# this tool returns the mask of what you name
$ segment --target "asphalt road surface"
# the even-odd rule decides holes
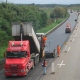
[[[77,13],[73,14],[75,13],[70,13],[70,18],[60,27],[48,36],[48,39],[46,45],[47,45],[45,49],[45,51],[52,52],[53,52],[53,51],[57,46],[58,45],[62,46],[63,42],[65,42],[65,41],[69,36],[71,34],[66,34],[65,32],[66,24],[69,23],[70,23],[72,29],[72,31],[74,27],[76,22],[75,23],[75,19],[78,17],[75,15]]]
[[[66,23],[70,23],[72,28],[73,29],[75,25],[75,20],[77,17],[75,13],[71,13],[70,16],[70,18],[61,26],[55,31],[48,36],[48,38],[47,42],[48,42],[50,42],[50,46],[50,47],[49,46],[48,44],[49,44],[49,43],[48,43],[46,49],[45,50],[47,49],[48,51],[49,49],[50,48],[50,53],[52,51],[53,51],[54,48],[58,45],[62,46],[62,45],[66,39],[67,39],[70,34],[65,34],[65,29]],[[38,63],[36,67],[35,65],[35,68],[29,72],[27,76],[23,77],[10,77],[8,78],[4,76],[4,70],[1,70],[0,73],[0,80],[38,80],[42,77],[40,76],[44,76],[42,75],[43,73],[43,67],[40,65],[42,65],[42,61],[41,63]],[[52,59],[47,59],[48,63],[48,65],[47,70],[48,68],[49,66],[50,68],[50,62],[52,62]]]
[[[77,24],[75,31],[74,29],[74,31],[72,35],[70,35],[70,38],[67,43],[63,49],[61,53],[62,53],[60,57],[55,60],[55,62],[53,59],[54,66],[50,66],[47,70],[47,74],[45,76],[43,75],[40,80],[80,80],[80,22]],[[51,72],[55,72],[55,74],[51,74]],[[80,21],[80,16],[79,17],[79,21]],[[54,69],[54,70],[51,69],[55,68]]]

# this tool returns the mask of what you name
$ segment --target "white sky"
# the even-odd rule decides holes
[[[75,4],[80,3],[80,0],[7,0],[8,2],[13,3],[28,4],[34,3],[37,4],[55,4],[53,3],[58,4]],[[5,0],[0,0],[1,1],[7,1]]]

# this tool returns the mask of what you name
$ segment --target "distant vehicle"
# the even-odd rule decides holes
[[[71,14],[73,11],[74,10],[70,10]]]
[[[74,20],[77,21],[77,19]]]
[[[65,33],[71,33],[71,28],[70,24],[67,24],[65,29]]]

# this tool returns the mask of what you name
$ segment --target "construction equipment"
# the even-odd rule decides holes
[[[71,27],[69,23],[66,24],[65,33],[71,33]]]
[[[27,75],[30,70],[33,69],[36,64],[40,61],[41,61],[42,57],[44,57],[43,53],[44,51],[44,49],[45,45],[43,48],[42,43],[43,45],[42,41],[40,45],[40,43],[37,36],[36,35],[35,31],[34,31],[32,23],[26,22],[22,23],[13,23],[12,26],[12,35],[14,38],[14,40],[13,41],[9,41],[8,46],[8,48],[6,50],[5,57],[4,72],[5,76],[23,76]]]

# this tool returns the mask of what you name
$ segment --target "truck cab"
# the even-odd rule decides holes
[[[23,76],[27,75],[28,71],[32,68],[34,67],[33,60],[30,59],[31,55],[30,57],[30,48],[29,41],[27,40],[25,41],[9,41],[8,47],[6,51],[6,57],[5,55],[6,58],[5,63],[4,67],[5,65],[5,73],[4,71],[5,75],[6,76]]]
[[[66,24],[65,33],[71,33],[71,28],[70,24]]]

